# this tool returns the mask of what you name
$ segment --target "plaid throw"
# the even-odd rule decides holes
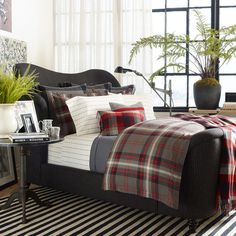
[[[224,134],[222,142],[222,148],[220,165],[219,182],[219,194],[221,205],[220,203],[221,210],[227,213],[233,209],[236,209],[236,158],[235,154],[236,150],[236,124],[228,117],[222,116],[216,115],[218,116],[198,116],[191,114],[180,114],[173,116],[184,120],[197,122],[205,127],[206,129],[211,128],[219,127],[223,130]]]
[[[160,118],[157,120],[151,120],[137,124],[124,130],[117,138],[109,157],[103,181],[103,189],[128,193],[135,194],[143,197],[150,198],[160,201],[173,208],[178,208],[179,200],[179,193],[182,171],[190,140],[192,135],[205,129],[203,126],[195,122],[186,121],[176,118]]]

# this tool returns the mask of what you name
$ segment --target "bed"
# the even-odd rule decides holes
[[[161,214],[185,218],[189,220],[189,225],[193,230],[196,226],[196,220],[214,215],[217,211],[216,206],[216,194],[218,178],[219,165],[219,161],[221,150],[221,139],[223,135],[223,131],[218,128],[214,128],[196,134],[191,139],[182,175],[182,180],[180,188],[179,207],[178,209],[171,208],[160,202],[154,200],[120,192],[103,191],[101,188],[103,176],[105,161],[114,142],[115,138],[101,137],[92,134],[88,137],[84,137],[80,140],[73,134],[66,136],[63,146],[65,152],[61,152],[60,146],[53,146],[49,148],[38,148],[36,147],[31,150],[32,155],[27,161],[27,178],[28,182],[53,188],[110,202]],[[36,71],[38,74],[38,83],[49,86],[58,86],[58,83],[94,84],[110,82],[113,87],[120,87],[119,83],[113,75],[106,71],[102,70],[89,70],[81,73],[71,74],[60,73],[30,64],[30,71]],[[50,116],[48,112],[47,102],[43,101],[42,96],[38,95],[34,99],[39,121]],[[80,160],[73,160],[73,154],[75,157],[77,152],[75,148],[73,153],[71,154],[69,162],[66,158],[68,150],[68,146],[73,145],[73,141],[75,146],[88,144],[88,148],[79,152],[78,156]],[[90,157],[96,154],[104,157],[103,163],[89,158],[89,163],[85,157],[89,151],[91,145]],[[25,63],[20,63],[15,66],[16,73],[23,74],[29,64]],[[50,159],[47,158],[50,149]],[[63,153],[58,159],[58,153]],[[71,163],[66,165],[65,163]]]

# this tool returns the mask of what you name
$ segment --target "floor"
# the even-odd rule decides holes
[[[8,196],[12,193],[16,191],[18,187],[18,184],[14,184],[16,185],[13,185],[5,189],[0,191],[0,198]]]
[[[18,190],[18,184],[15,184],[5,189],[0,191],[0,198],[8,196],[12,193]],[[37,185],[31,185],[30,188],[32,188],[39,187]]]

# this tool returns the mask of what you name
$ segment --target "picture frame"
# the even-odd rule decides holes
[[[16,183],[17,183],[17,176],[15,160],[14,151],[12,147],[1,147],[0,150],[0,190],[1,190],[10,186]]]
[[[34,125],[32,114],[30,113],[26,114],[21,114],[21,116],[23,124],[25,131],[25,132],[30,133],[36,132],[35,123]]]
[[[30,114],[31,114],[32,118],[31,117],[33,125],[34,124],[36,132],[40,132],[40,130],[39,125],[35,108],[34,103],[32,100],[28,100],[24,101],[17,101],[15,104],[15,115],[17,122],[17,127],[18,125],[16,132],[19,132],[24,126],[23,121],[21,115]]]

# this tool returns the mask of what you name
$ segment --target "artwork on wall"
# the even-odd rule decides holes
[[[1,36],[0,37],[0,64],[2,64],[6,65],[7,70],[10,71],[11,71],[15,63],[22,63],[27,61],[27,49],[26,42],[7,37]]]
[[[9,31],[7,32],[12,32],[12,13],[11,4],[11,0],[0,0],[0,30]]]
[[[17,182],[17,177],[15,163],[14,153],[11,147],[7,148],[0,148],[0,190],[9,186]]]

